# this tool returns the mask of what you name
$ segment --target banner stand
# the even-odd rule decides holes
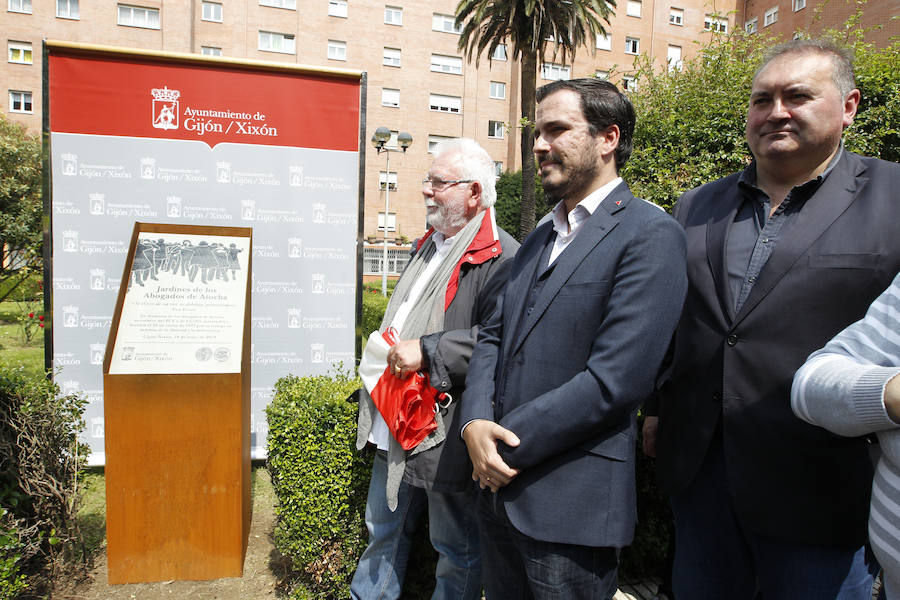
[[[244,228],[135,223],[103,362],[106,470],[108,582],[112,584],[176,580],[200,580],[241,576],[250,527],[250,309],[251,229]],[[223,252],[233,262],[215,265],[211,261],[214,254],[220,259]]]

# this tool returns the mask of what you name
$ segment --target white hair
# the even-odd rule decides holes
[[[434,153],[436,159],[445,155],[455,155],[461,179],[468,179],[479,182],[481,188],[481,198],[480,203],[481,207],[486,208],[494,205],[496,197],[494,162],[485,149],[472,139],[468,138],[456,138],[442,141],[437,145]]]

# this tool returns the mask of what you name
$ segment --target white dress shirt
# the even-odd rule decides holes
[[[553,264],[556,259],[575,238],[584,222],[590,217],[600,204],[622,181],[621,176],[616,178],[594,191],[577,204],[574,209],[567,214],[564,200],[560,201],[552,210],[553,229],[557,233],[551,253],[548,266]]]

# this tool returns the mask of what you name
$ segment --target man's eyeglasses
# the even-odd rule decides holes
[[[425,178],[422,182],[426,188],[430,188],[435,191],[442,191],[448,187],[460,183],[470,183],[475,180],[445,180],[438,178]]]

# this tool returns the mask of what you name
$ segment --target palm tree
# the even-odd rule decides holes
[[[460,0],[456,9],[456,27],[462,27],[458,47],[470,60],[474,55],[477,66],[482,53],[487,49],[488,56],[492,56],[499,44],[506,43],[511,49],[512,59],[521,59],[521,114],[522,200],[520,224],[520,238],[524,238],[534,227],[535,165],[533,154],[533,127],[535,112],[536,73],[539,59],[544,63],[548,41],[553,45],[553,60],[559,54],[564,65],[568,56],[574,56],[576,48],[588,44],[593,52],[595,35],[608,33],[601,21],[608,23],[615,6],[615,0]]]

